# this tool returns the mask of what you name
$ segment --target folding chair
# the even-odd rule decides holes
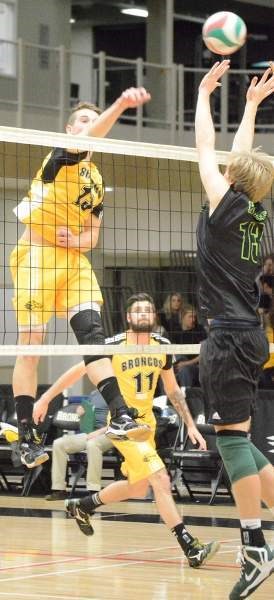
[[[186,402],[198,429],[206,440],[208,449],[205,451],[198,450],[191,442],[185,431],[183,421],[176,437],[169,467],[169,471],[173,486],[177,494],[180,496],[179,490],[176,483],[178,480],[178,473],[182,483],[186,488],[190,497],[193,501],[197,501],[197,492],[194,493],[192,484],[197,483],[201,484],[206,483],[210,485],[210,491],[206,490],[204,485],[200,493],[205,494],[210,493],[209,505],[213,503],[219,490],[221,482],[226,487],[227,491],[222,493],[231,495],[230,488],[230,483],[225,470],[223,463],[216,446],[216,434],[213,426],[207,423],[209,412],[209,408],[206,404],[200,387],[181,388],[185,396]]]
[[[182,482],[185,486],[191,499],[197,501],[197,497],[190,486],[191,483],[205,483],[205,473],[209,476],[207,482],[211,484],[209,504],[213,504],[217,494],[224,495],[229,494],[232,499],[230,483],[221,458],[216,446],[216,434],[213,426],[209,424],[196,424],[198,429],[207,442],[208,449],[204,451],[196,449],[187,435],[182,445],[179,432],[175,442],[175,446],[173,451],[169,471],[171,474],[179,470]],[[220,492],[219,488],[222,483],[226,488],[227,492]],[[210,492],[204,490],[199,490],[199,494],[207,494]],[[196,481],[191,480],[191,475],[195,475]],[[190,473],[190,477],[186,476]]]

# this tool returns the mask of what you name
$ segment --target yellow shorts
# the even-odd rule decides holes
[[[117,448],[124,458],[121,469],[124,476],[128,478],[128,482],[132,484],[147,478],[152,474],[166,467],[165,466],[155,449],[155,443],[154,439],[155,435],[155,419],[151,420],[139,420],[139,422],[149,424],[152,430],[152,431],[150,436],[146,442],[124,441],[120,441],[112,440],[113,445]]]
[[[81,304],[93,302],[101,304],[103,301],[100,289],[90,263],[85,255],[76,250],[45,246],[32,246],[27,242],[21,240],[11,253],[10,260],[10,265],[15,291],[13,302],[17,317],[18,325],[35,327],[46,324],[53,314],[57,317],[67,317],[69,309]]]

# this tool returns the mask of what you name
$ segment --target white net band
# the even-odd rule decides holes
[[[200,344],[163,344],[154,346],[143,344],[134,345],[132,344],[122,347],[118,345],[107,344],[106,346],[102,345],[81,345],[77,346],[73,345],[55,345],[51,344],[45,345],[35,345],[10,345],[0,346],[0,356],[20,356],[24,355],[35,356],[81,356],[86,355],[107,356],[129,354],[151,354],[186,355],[198,355],[200,351]],[[274,343],[269,344],[270,352],[274,353]]]
[[[200,348],[200,344],[184,344],[180,345],[174,344],[163,344],[155,346],[143,344],[134,345],[132,344],[121,347],[113,344],[101,345],[64,345],[60,344],[36,345],[10,345],[0,346],[0,355],[8,356],[27,355],[34,356],[38,355],[43,356],[49,356],[53,355],[64,356],[81,356],[85,355],[108,356],[118,354],[160,354],[182,354],[195,355],[199,354]]]
[[[88,138],[84,136],[77,136],[77,141],[75,135],[27,129],[0,126],[0,140],[3,142],[37,146],[65,148],[76,148],[80,151],[86,151],[106,153],[162,159],[177,160],[184,160],[197,163],[198,155],[196,148],[148,143],[140,143],[123,140],[108,139],[102,138]],[[219,164],[226,164],[227,152],[217,151],[217,159]]]

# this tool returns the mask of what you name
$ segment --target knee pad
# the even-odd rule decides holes
[[[232,484],[243,478],[251,475],[258,474],[258,469],[251,449],[249,440],[246,432],[233,430],[222,430],[217,433],[217,447],[222,458],[230,480]]]
[[[105,341],[105,337],[100,314],[92,309],[88,309],[79,312],[71,318],[70,323],[77,340],[80,345],[104,345]],[[86,365],[90,363],[103,358],[103,355],[93,355],[91,356],[84,356],[84,361]]]

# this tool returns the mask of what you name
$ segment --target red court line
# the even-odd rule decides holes
[[[87,558],[81,557],[83,558],[70,558],[66,560],[52,561],[42,562],[38,563],[24,564],[18,564],[13,566],[1,567],[0,568],[0,572],[12,570],[17,570],[20,568],[21,570],[42,566],[47,566],[51,565],[51,566],[59,564],[64,564],[73,562],[77,561],[88,560],[91,558],[89,557],[85,557]]]
[[[117,555],[88,557],[71,557],[66,560],[42,562],[38,563],[14,565],[0,568],[0,572],[16,570],[19,568],[22,570],[33,568],[48,566],[53,566],[59,564],[63,564],[81,561],[111,560],[115,562],[124,561],[139,563],[143,565],[145,564],[150,565],[158,565],[160,564],[166,566],[174,565],[180,566],[184,558],[171,560],[167,559],[149,559],[139,558],[135,556],[131,556],[118,554]],[[217,568],[239,569],[238,565],[223,563],[212,563],[212,562],[203,567],[203,569],[208,568],[211,570]],[[185,561],[187,566],[187,561]]]
[[[172,560],[166,559],[139,559],[135,556],[129,557],[126,555],[117,555],[112,558],[110,557],[104,557],[108,560],[114,560],[121,561],[119,560],[126,561],[124,560],[131,561],[139,562],[143,564],[153,564],[174,565],[180,565],[185,560],[187,567],[187,560],[182,557],[182,559],[176,559]],[[213,567],[214,568],[218,567],[219,568],[225,568],[240,569],[236,564],[219,563],[215,563],[211,562],[205,565],[202,569]]]

